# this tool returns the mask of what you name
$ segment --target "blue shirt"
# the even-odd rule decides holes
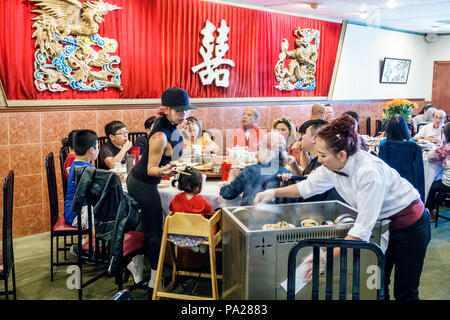
[[[90,163],[82,161],[73,161],[70,168],[67,186],[67,190],[65,199],[64,204],[64,216],[65,220],[68,225],[72,225],[73,222],[78,213],[70,211],[71,204],[76,190],[76,185],[74,181],[74,168],[77,166],[88,166],[92,167],[94,166]],[[83,206],[88,204],[86,200],[83,202]]]
[[[270,164],[259,164],[246,166],[238,177],[229,184],[222,187],[219,194],[225,199],[233,199],[243,193],[241,202],[241,206],[252,205],[255,195],[259,192],[263,191],[262,186],[265,180],[279,174],[286,173],[292,173],[279,164],[276,168],[271,168]],[[279,187],[279,182],[272,181],[267,184],[266,189],[276,188]]]

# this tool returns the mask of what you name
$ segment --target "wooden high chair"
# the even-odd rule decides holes
[[[222,232],[221,227],[214,235],[214,226],[221,223],[221,209],[213,213],[211,217],[207,219],[200,214],[184,213],[172,213],[166,217],[162,238],[154,290],[152,299],[156,300],[162,297],[189,300],[218,300],[218,295],[217,278],[222,276],[216,274],[216,246],[220,243],[222,236]],[[161,288],[161,281],[164,265],[164,261],[169,234],[188,236],[206,237],[209,240],[202,245],[208,245],[210,258],[210,274],[200,274],[201,277],[207,278],[211,278],[212,292],[212,297],[206,297],[173,293],[169,292],[175,283],[176,275],[195,276],[199,276],[198,273],[185,271],[181,270],[177,270],[174,258],[172,256],[173,267],[172,280],[165,288]],[[175,256],[177,253],[177,246],[175,246]]]

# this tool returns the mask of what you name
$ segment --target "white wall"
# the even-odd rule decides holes
[[[436,42],[428,44],[428,45],[430,52],[431,61],[446,61],[450,60],[450,35],[446,35],[448,36],[440,36]]]
[[[431,99],[432,77],[432,63],[430,59],[430,44],[426,43],[423,36],[400,32],[386,30],[377,28],[348,24],[347,28],[334,90],[333,100],[370,99],[382,99],[403,97],[408,98],[420,98]],[[412,60],[407,84],[379,84],[380,72],[380,63],[385,57],[410,59]]]

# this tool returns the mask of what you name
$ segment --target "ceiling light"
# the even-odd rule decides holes
[[[366,11],[363,11],[359,12],[360,17],[364,19],[366,19],[368,17],[368,13]]]
[[[391,9],[397,7],[398,3],[394,0],[389,0],[387,3],[387,7]]]

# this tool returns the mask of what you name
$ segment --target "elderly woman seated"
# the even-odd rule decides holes
[[[258,192],[263,191],[263,185],[265,181],[280,174],[291,172],[283,167],[287,159],[286,146],[286,142],[283,136],[275,131],[268,133],[261,139],[257,155],[258,157],[258,164],[246,166],[242,171],[235,169],[231,170],[226,184],[220,189],[220,195],[225,199],[234,199],[243,193],[241,205],[252,205],[254,197]],[[267,182],[266,189],[278,187],[280,185],[275,181]]]
[[[184,141],[184,148],[192,149],[193,147],[194,149],[198,148],[198,152],[194,152],[197,153],[216,154],[219,150],[219,146],[213,142],[210,135],[202,132],[202,128],[199,120],[192,116],[187,118],[183,124],[179,128],[183,137]]]
[[[294,143],[299,139],[299,135],[297,134],[297,130],[295,125],[292,121],[292,120],[286,117],[282,117],[273,121],[272,125],[272,129],[277,131],[285,138],[286,142],[286,151],[290,156],[291,154],[291,148]]]

